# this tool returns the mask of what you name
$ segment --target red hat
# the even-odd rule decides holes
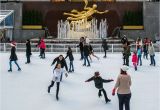
[[[12,41],[11,44],[11,46],[16,46],[16,42],[14,41]]]
[[[100,74],[98,71],[94,73],[95,76],[99,76]]]

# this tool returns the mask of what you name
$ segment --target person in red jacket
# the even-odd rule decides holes
[[[38,47],[40,48],[40,58],[44,59],[45,57],[45,53],[46,45],[44,41],[44,39],[41,39],[40,43]]]
[[[137,52],[135,52],[137,51],[133,52],[132,59],[133,65],[135,69],[136,72],[137,68],[137,65],[138,61]]]

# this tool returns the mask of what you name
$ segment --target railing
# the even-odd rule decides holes
[[[44,51],[49,52],[67,52],[69,45],[72,49],[72,51],[77,53],[78,51],[79,53],[79,47],[77,47],[77,44],[58,44],[46,43],[46,50]],[[108,48],[109,46],[108,52],[114,53],[115,52],[121,52],[123,51],[122,44],[108,44]],[[10,51],[11,48],[10,43],[0,43],[0,52],[6,52]],[[26,50],[26,44],[24,43],[17,43],[16,48],[17,52],[25,52]],[[103,52],[103,48],[102,48],[101,44],[91,44],[93,48],[94,52]],[[32,52],[39,52],[39,48],[36,47],[36,43],[32,43],[31,46]],[[160,45],[156,44],[154,44],[155,50],[156,52],[160,52]],[[132,44],[131,47],[131,51],[134,51],[135,49],[135,44]]]

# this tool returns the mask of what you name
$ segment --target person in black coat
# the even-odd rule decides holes
[[[79,47],[81,55],[80,61],[81,60],[83,60],[84,56],[83,49],[84,51],[83,47],[84,49],[84,37],[81,37],[80,40],[79,45],[76,47]]]
[[[71,47],[68,47],[67,56],[66,54],[65,60],[68,56],[69,57],[70,63],[69,73],[70,72],[74,72],[74,68],[73,64],[74,58],[73,56]]]
[[[64,57],[62,56],[64,55],[60,55],[54,59],[51,65],[51,66],[55,64],[56,62],[56,65],[54,69],[56,68],[58,64],[61,64],[61,68],[62,68],[66,67],[65,68],[68,73],[68,68]],[[63,77],[61,74],[61,79],[60,79],[62,82],[62,77]]]
[[[84,44],[84,62],[83,66],[86,66],[86,60],[88,63],[87,67],[88,66],[90,66],[90,63],[88,58],[90,50],[89,52],[89,46],[86,44]]]
[[[108,48],[108,46],[105,38],[104,40],[103,38],[102,45],[105,55],[104,54],[104,58],[108,57],[106,55]]]
[[[93,80],[94,80],[95,86],[98,90],[99,88],[98,96],[101,97],[102,96],[101,91],[103,92],[106,103],[107,103],[111,101],[107,96],[105,89],[103,87],[103,83],[105,83],[113,81],[113,79],[109,79],[109,80],[104,79],[101,77],[99,72],[95,72],[93,77],[92,77],[85,81],[85,82],[89,82]]]
[[[30,40],[28,39],[26,42],[26,54],[27,60],[26,64],[30,63],[31,50]]]
[[[21,71],[21,69],[17,62],[18,59],[16,53],[16,47],[15,49],[16,44],[17,43],[13,42],[11,44],[11,52],[9,66],[10,64],[10,70],[9,68],[8,72],[12,72],[12,61],[14,61],[14,62],[18,68],[18,71]]]

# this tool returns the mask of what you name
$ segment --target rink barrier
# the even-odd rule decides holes
[[[44,51],[49,52],[67,52],[69,45],[72,49],[72,51],[78,53],[79,51],[79,47],[77,47],[77,44],[60,44],[46,43],[46,50]],[[109,50],[108,48],[108,52],[114,53],[115,52],[121,52],[123,51],[122,44],[108,44]],[[10,43],[0,43],[0,52],[9,52],[11,48]],[[17,52],[25,52],[26,50],[26,44],[24,43],[17,43],[16,48],[17,48]],[[99,53],[103,52],[103,49],[101,44],[91,44],[93,48],[94,52],[98,52]],[[31,43],[31,46],[32,52],[38,52],[40,51],[39,48],[36,47],[37,43]],[[155,50],[156,52],[160,52],[160,45],[156,44],[154,44]],[[136,44],[135,46],[135,44],[131,44],[131,51],[134,51],[135,49]]]

